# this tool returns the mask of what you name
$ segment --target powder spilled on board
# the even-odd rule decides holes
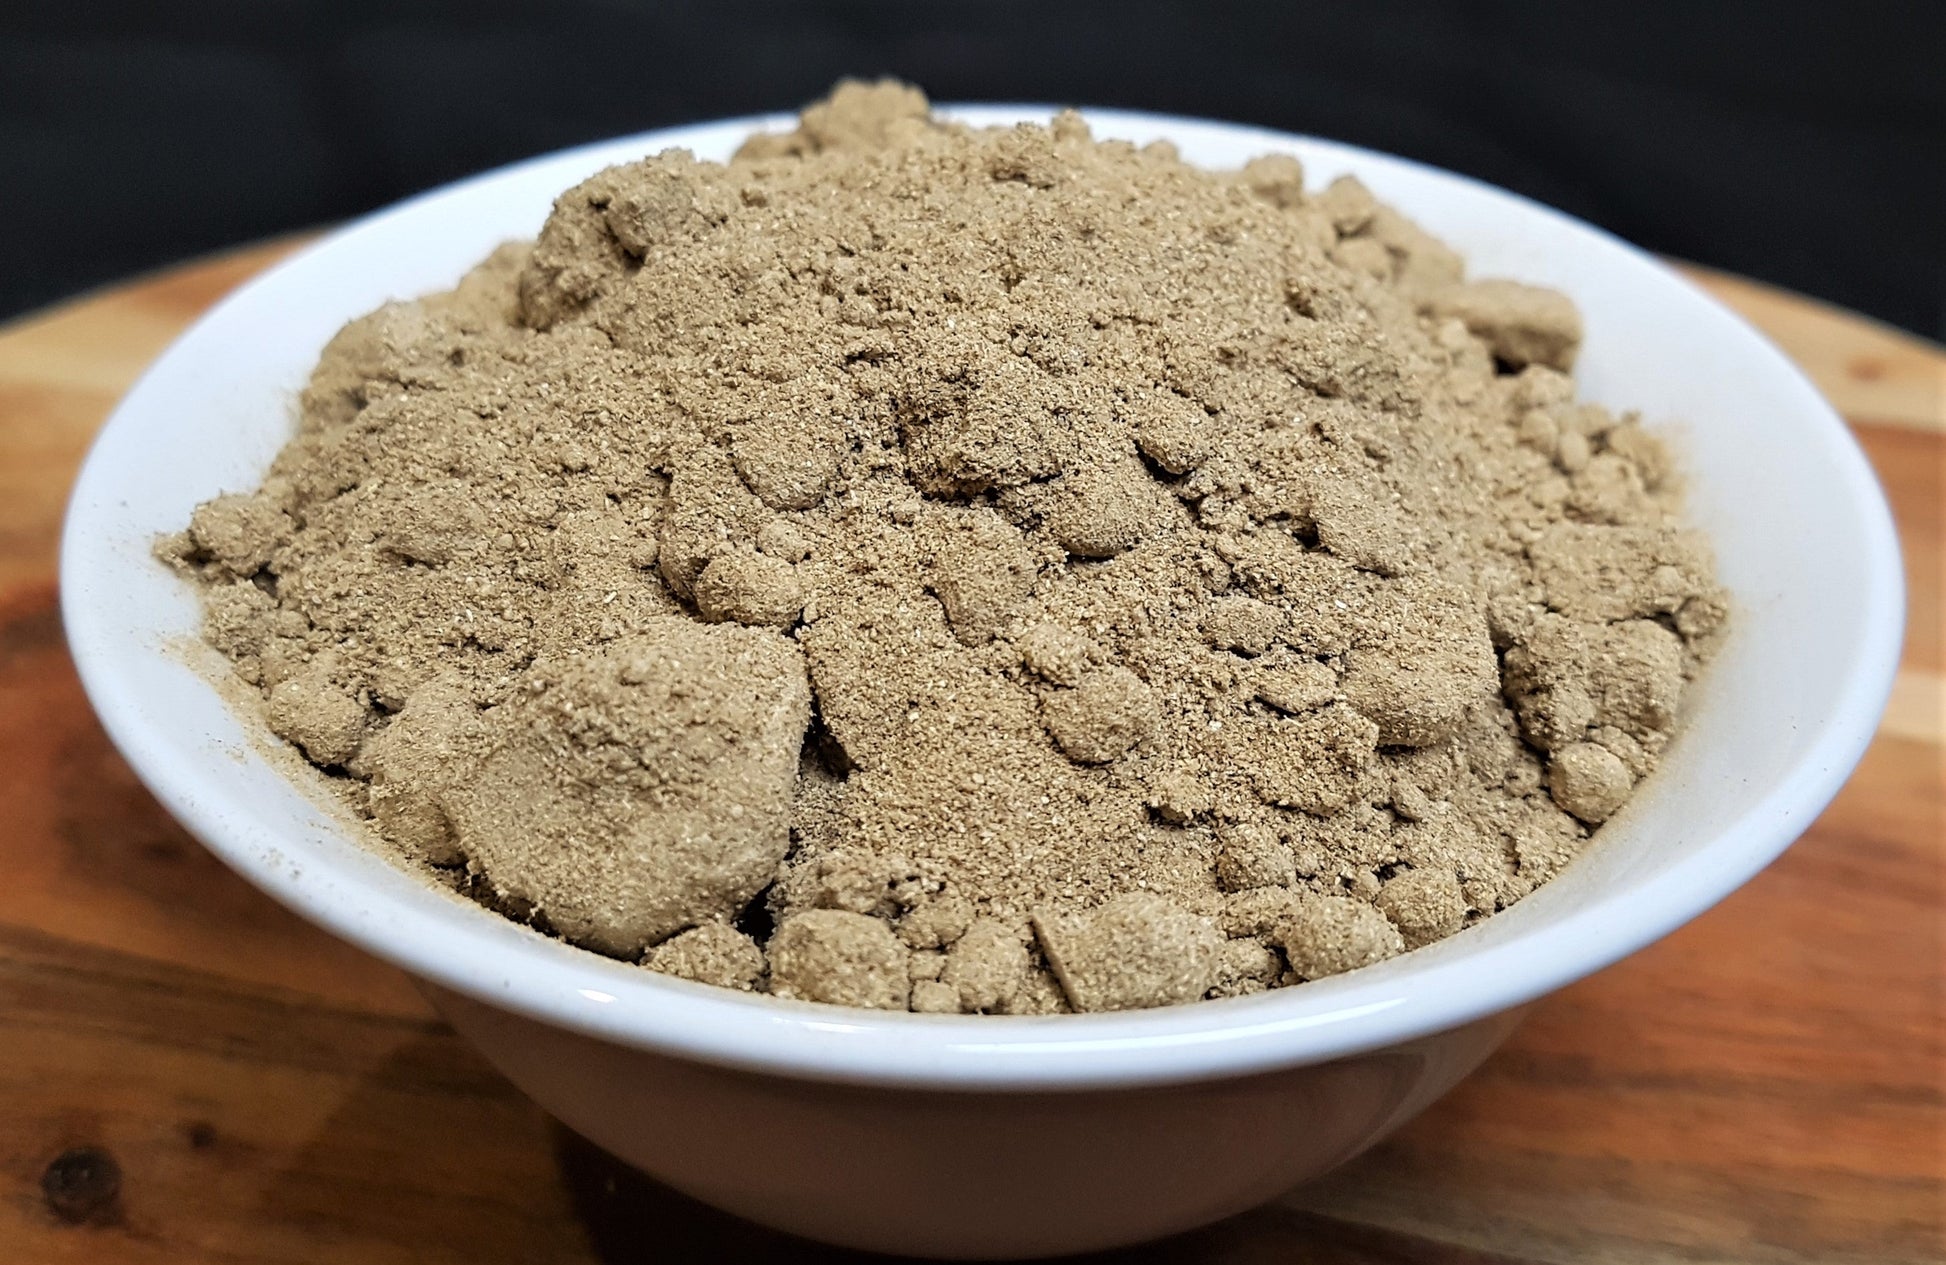
[[[303,398],[300,428],[258,490],[208,502],[162,551],[205,585],[208,638],[266,698],[271,726],[340,780],[386,844],[508,913],[591,948],[694,980],[816,1001],[931,1012],[1030,1013],[1139,1007],[1240,994],[1344,972],[1444,937],[1507,906],[1560,871],[1653,768],[1725,611],[1705,543],[1681,522],[1670,455],[1635,420],[1574,399],[1580,317],[1565,296],[1504,280],[1464,281],[1460,258],[1348,178],[1309,192],[1295,160],[1269,155],[1231,173],[1190,168],[1167,146],[1094,141],[1080,118],[981,132],[935,120],[914,88],[846,83],[786,135],[755,137],[725,166],[673,151],[604,172],[562,195],[536,243],[503,246],[450,292],[381,307],[331,341]]]

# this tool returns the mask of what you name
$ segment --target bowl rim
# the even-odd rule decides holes
[[[85,583],[94,565],[84,545],[113,515],[96,492],[158,369],[223,312],[276,285],[295,266],[436,199],[456,199],[543,164],[634,154],[790,123],[792,115],[750,116],[636,134],[538,156],[421,194],[342,227],[245,283],[179,336],[120,402],[94,441],[71,495],[60,548],[62,621],[85,692],[114,744],[166,809],[229,867],[302,917],[435,985],[539,1022],[659,1054],[796,1079],[950,1091],[1106,1090],[1229,1078],[1325,1061],[1432,1035],[1535,1000],[1645,947],[1723,899],[1781,853],[1838,792],[1871,740],[1892,685],[1903,636],[1904,591],[1898,543],[1885,496],[1851,432],[1799,369],[1759,332],[1662,263],[1601,229],[1481,181],[1360,147],[1252,126],[1147,112],[1083,108],[1098,134],[1215,134],[1276,150],[1298,144],[1368,168],[1390,167],[1458,183],[1576,231],[1681,285],[1728,320],[1785,381],[1810,417],[1840,506],[1866,540],[1864,635],[1821,733],[1755,805],[1680,860],[1512,939],[1416,967],[1380,968],[1250,997],[1115,1014],[1028,1017],[923,1015],[854,1010],[741,994],[666,977],[563,945],[427,886],[422,896],[333,901],[337,886],[306,881],[300,867],[332,868],[267,823],[221,806],[222,792],[135,697],[127,656],[146,652],[108,622],[104,603],[81,596],[115,586]],[[937,105],[937,113],[978,125],[1047,119],[1057,107],[1031,104]]]

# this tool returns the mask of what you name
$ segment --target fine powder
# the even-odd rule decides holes
[[[673,151],[603,172],[561,196],[536,242],[503,246],[450,292],[381,307],[334,337],[303,396],[300,426],[258,491],[211,500],[160,550],[205,586],[207,638],[266,699],[269,726],[334,777],[391,850],[504,913],[588,948],[689,979],[812,1001],[931,1012],[1028,1013],[1131,1008],[1242,994],[1344,972],[1436,940],[1506,907],[1561,870],[1655,764],[1727,610],[1704,541],[1682,525],[1670,454],[1634,420],[1574,399],[1580,317],[1565,296],[1506,280],[1463,281],[1461,259],[1347,177],[1308,193],[1297,161],[1269,155],[1231,173],[1191,168],[1166,144],[1099,143],[1072,112],[1044,125],[978,131],[934,119],[918,90],[890,83],[842,85],[786,135],[756,136],[725,166]]]

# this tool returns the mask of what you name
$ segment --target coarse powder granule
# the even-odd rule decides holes
[[[266,699],[269,725],[333,775],[387,846],[501,910],[588,947],[694,980],[815,1001],[931,1012],[1024,1013],[1140,1007],[1258,991],[1372,964],[1486,918],[1556,874],[1653,768],[1726,611],[1704,542],[1681,523],[1671,457],[1635,420],[1574,399],[1580,317],[1566,297],[1506,280],[1464,281],[1461,259],[1347,177],[1311,193],[1289,156],[1213,173],[1183,164],[1170,146],[1098,142],[1072,112],[1044,125],[978,131],[934,119],[918,90],[892,83],[842,85],[786,135],[757,136],[724,166],[676,150],[601,173],[562,195],[536,242],[503,246],[448,293],[382,307],[336,335],[303,395],[300,427],[258,490],[211,500],[160,550],[204,584],[207,638]]]

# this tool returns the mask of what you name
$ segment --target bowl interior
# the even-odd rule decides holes
[[[1650,257],[1562,215],[1462,177],[1330,142],[1194,120],[1093,110],[1097,136],[1174,140],[1188,160],[1220,168],[1269,150],[1296,154],[1313,184],[1348,171],[1466,254],[1471,276],[1502,275],[1559,287],[1578,300],[1588,325],[1579,378],[1583,395],[1673,430],[1690,479],[1692,516],[1715,540],[1721,577],[1735,595],[1734,627],[1662,769],[1566,873],[1510,910],[1435,946],[1348,976],[1254,997],[1136,1014],[1032,1019],[882,1015],[749,998],[664,978],[557,944],[419,883],[362,845],[356,832],[262,756],[250,721],[231,711],[192,652],[199,616],[194,592],[149,557],[153,537],[181,527],[200,500],[253,486],[291,429],[294,399],[323,344],[343,322],[383,302],[446,286],[502,240],[535,233],[557,193],[598,168],[674,145],[721,159],[755,126],[785,126],[787,119],[738,120],[627,138],[534,160],[437,191],[345,228],[242,288],[179,340],[128,395],[96,442],[71,501],[60,576],[68,634],[86,687],[111,736],[171,812],[238,871],[305,916],[420,975],[499,1006],[627,1043],[790,1075],[965,1087],[1133,1084],[1241,1073],[1386,1045],[1518,1004],[1616,960],[1709,907],[1785,848],[1834,794],[1869,740],[1895,668],[1903,612],[1896,544],[1881,493],[1843,425],[1793,365],[1741,321]],[[978,124],[1047,117],[1042,107],[967,107],[949,112]]]

